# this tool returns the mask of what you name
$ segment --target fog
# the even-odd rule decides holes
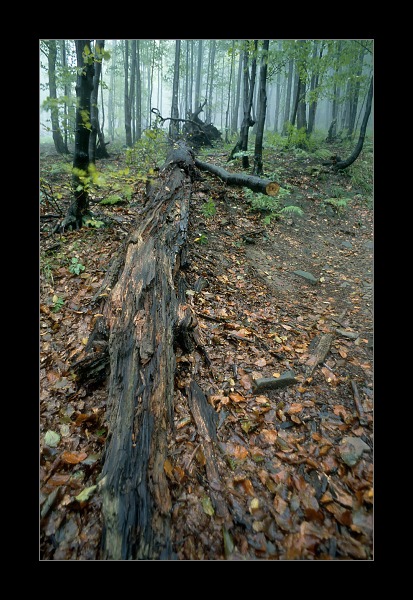
[[[265,131],[275,133],[282,133],[286,114],[291,118],[294,94],[297,89],[298,73],[302,73],[305,90],[304,97],[307,124],[310,118],[310,106],[315,100],[316,106],[313,132],[327,132],[332,120],[334,109],[339,130],[346,127],[350,102],[356,105],[355,129],[360,128],[369,81],[373,72],[373,40],[270,40],[266,88],[267,98]],[[138,56],[134,56],[136,69],[132,72],[132,40],[105,40],[105,55],[102,62],[102,75],[98,98],[99,116],[105,138],[113,142],[125,143],[125,61],[128,52],[127,82],[131,105],[133,128],[138,130],[137,97],[136,83],[139,69],[141,110],[140,127],[142,131],[152,126],[155,118],[150,109],[156,108],[164,118],[171,117],[171,112],[176,40],[146,40],[137,40]],[[186,118],[188,110],[195,111],[198,106],[206,101],[200,118],[211,122],[224,134],[226,127],[231,135],[236,135],[232,123],[239,129],[243,114],[243,86],[240,59],[242,40],[181,40],[178,97],[179,119]],[[60,123],[64,114],[69,115],[68,126],[69,138],[73,138],[76,100],[76,58],[74,40],[56,40],[57,54],[55,70]],[[39,129],[40,141],[51,140],[51,111],[45,104],[50,94],[47,40],[39,40]],[[256,83],[254,92],[253,119],[257,112],[257,102],[262,56],[259,51],[256,57],[250,54],[248,68],[251,72],[252,60],[256,58]],[[371,131],[373,119],[371,114],[368,131]],[[359,71],[355,68],[360,57]]]

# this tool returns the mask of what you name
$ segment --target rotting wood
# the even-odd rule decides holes
[[[356,383],[354,380],[351,380],[351,384],[352,388],[354,401],[358,416],[359,416],[360,424],[363,425],[367,424],[367,421],[361,401]]]
[[[211,500],[217,516],[223,518],[228,529],[232,524],[232,519],[228,509],[224,494],[225,487],[221,480],[219,470],[220,459],[217,444],[216,428],[218,415],[209,403],[205,395],[202,390],[196,382],[192,380],[186,391],[190,409],[197,427],[198,434],[200,437],[206,462],[205,466]]]
[[[278,194],[280,187],[277,182],[261,178],[257,176],[249,175],[242,173],[231,173],[220,167],[195,159],[195,165],[200,169],[211,173],[217,176],[228,185],[243,186],[248,188],[255,192],[261,193],[270,196],[275,196]]]
[[[306,363],[308,367],[305,373],[305,379],[307,380],[311,378],[317,366],[325,361],[325,359],[330,349],[332,342],[334,338],[334,334],[328,333],[321,336],[321,338],[316,347],[315,350]]]
[[[109,369],[107,410],[108,430],[103,467],[99,484],[102,501],[103,530],[102,539],[102,558],[108,560],[173,559],[170,525],[172,503],[164,466],[168,453],[167,439],[173,428],[173,406],[176,335],[190,319],[185,310],[179,310],[182,284],[180,275],[181,253],[186,242],[191,191],[196,172],[192,151],[183,144],[175,144],[167,158],[154,185],[148,187],[144,214],[139,216],[139,224],[126,240],[109,271],[104,283],[94,300],[104,302],[90,339],[89,354],[75,366],[86,380],[87,361],[102,360],[106,353],[109,358]]]

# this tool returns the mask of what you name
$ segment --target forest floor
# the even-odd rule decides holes
[[[179,560],[373,560],[373,215],[372,194],[348,175],[321,168],[321,159],[308,153],[267,151],[265,155],[264,171],[278,170],[278,183],[291,192],[282,202],[302,207],[302,216],[283,216],[264,224],[262,214],[253,210],[243,188],[228,187],[207,172],[193,185],[188,246],[190,266],[185,275],[189,285],[188,300],[197,316],[210,367],[198,351],[183,356],[178,352],[174,403],[175,426],[165,467],[172,499],[171,529],[174,557]],[[145,196],[144,182],[136,182],[128,202],[118,205],[91,205],[97,219],[109,219],[110,227],[92,227],[62,234],[51,234],[55,218],[40,220],[40,560],[101,560],[102,517],[98,481],[107,431],[105,384],[91,391],[77,384],[70,368],[85,347],[98,311],[89,302],[101,285],[111,257],[136,223]],[[203,442],[183,392],[189,378],[195,379],[217,413],[218,472],[234,525],[228,530],[212,506]],[[41,205],[40,216],[65,210],[70,200],[70,175],[64,170],[65,159],[41,147],[40,172],[51,195]],[[239,160],[225,165],[226,155],[220,149],[202,153],[203,162],[214,162],[230,171],[241,171]],[[98,171],[124,167],[124,154],[97,162]],[[256,387],[259,379],[284,377],[290,384],[277,388]],[[364,151],[358,160],[364,162],[372,190],[372,151]],[[323,344],[327,344],[325,355],[317,366],[311,363]],[[198,293],[194,286],[201,276],[207,283]]]

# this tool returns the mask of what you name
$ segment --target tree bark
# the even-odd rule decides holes
[[[342,170],[346,168],[352,164],[358,157],[363,147],[364,143],[365,135],[370,114],[371,110],[373,93],[373,76],[370,81],[370,85],[366,103],[366,107],[364,116],[360,131],[359,139],[357,144],[353,152],[349,158],[343,161],[339,161],[333,166],[334,170]]]
[[[93,84],[94,66],[93,56],[90,49],[90,40],[76,40],[76,46],[78,73],[77,77],[76,92],[78,104],[76,111],[75,149],[73,165],[72,187],[74,198],[62,223],[57,224],[54,230],[62,232],[69,228],[76,229],[81,228],[83,223],[83,217],[89,213],[89,202],[87,188],[85,182],[89,172],[89,139],[91,127],[90,120],[90,108],[91,92]]]
[[[56,65],[57,51],[56,40],[50,40],[46,42],[48,47],[48,65],[49,87],[50,99],[55,100],[56,102],[52,104],[50,109],[51,111],[52,135],[56,151],[60,154],[70,154],[66,144],[63,139],[59,123],[59,114],[57,102]]]
[[[199,169],[207,171],[217,176],[222,180],[229,185],[243,186],[247,187],[253,191],[271,196],[276,196],[280,187],[278,183],[252,175],[248,175],[241,173],[229,173],[222,168],[208,163],[205,163],[195,158],[195,164]]]
[[[232,150],[226,162],[228,162],[234,159],[234,155],[239,152],[247,152],[248,148],[248,136],[249,128],[253,126],[255,122],[251,116],[251,112],[253,100],[256,74],[256,57],[258,44],[258,40],[254,40],[254,47],[251,68],[251,82],[249,82],[248,62],[249,58],[249,51],[246,47],[243,52],[244,76],[244,114],[240,132],[239,138],[235,146]],[[249,168],[249,162],[248,155],[245,153],[242,157],[242,164],[243,168]]]
[[[104,49],[105,40],[96,40],[95,53],[94,73],[90,104],[91,116],[90,114],[91,130],[89,140],[89,162],[94,164],[96,157],[101,158],[108,158],[109,156],[106,150],[106,144],[104,141],[104,137],[99,125],[98,94],[102,63],[103,58],[101,53]],[[97,153],[97,141],[98,139],[99,153]]]
[[[171,151],[153,187],[149,188],[146,210],[138,226],[127,239],[121,261],[117,256],[118,273],[110,273],[111,292],[91,335],[90,354],[76,364],[76,370],[86,380],[85,367],[93,365],[91,375],[98,377],[109,367],[107,416],[109,425],[101,483],[103,526],[102,554],[104,559],[120,560],[153,559],[172,559],[170,531],[171,500],[164,465],[167,455],[167,441],[173,430],[173,404],[175,365],[174,344],[190,336],[192,319],[188,308],[181,304],[183,279],[180,270],[184,258],[192,180],[197,176],[192,151],[178,142],[178,147]]]
[[[263,44],[261,64],[258,103],[257,131],[256,134],[254,158],[254,166],[253,171],[254,175],[261,176],[263,173],[263,164],[262,153],[264,130],[267,106],[267,94],[266,90],[267,82],[267,68],[268,60],[269,40],[264,40]]]

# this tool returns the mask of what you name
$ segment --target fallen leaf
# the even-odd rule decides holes
[[[245,398],[240,394],[236,392],[229,394],[229,398],[234,402],[238,403],[239,402],[244,402],[245,400]]]
[[[202,506],[205,513],[210,516],[213,516],[215,512],[210,499],[208,496],[204,496],[202,499]]]
[[[75,497],[78,502],[86,502],[93,494],[97,488],[97,484],[83,489],[81,493]]]
[[[267,363],[265,359],[263,358],[261,358],[254,362],[256,363],[253,363],[259,367],[263,367],[267,365]]]
[[[263,440],[269,444],[273,444],[277,438],[278,435],[277,432],[278,431],[266,429],[262,429],[261,433],[260,431],[260,436]]]
[[[173,478],[173,467],[169,459],[166,459],[164,462],[164,470],[167,476],[171,479]]]
[[[250,377],[247,373],[240,378],[240,383],[245,390],[248,390],[252,388],[252,385]]]
[[[61,458],[62,461],[68,464],[77,464],[81,462],[87,457],[87,453],[80,451],[74,451],[72,452],[66,451],[62,453]]]
[[[59,434],[51,430],[48,430],[45,435],[44,438],[45,444],[51,447],[56,447],[59,443],[61,438]]]
[[[303,405],[299,403],[292,403],[287,411],[286,410],[287,414],[295,414],[300,413],[303,409]]]

